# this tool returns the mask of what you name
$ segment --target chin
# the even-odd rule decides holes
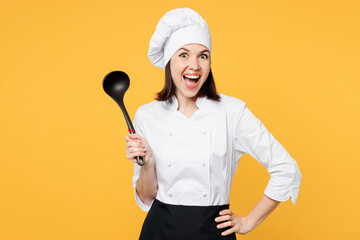
[[[188,93],[190,92],[184,94],[184,96],[186,96],[188,98],[193,98],[197,96],[199,91],[195,91],[197,92],[192,92]]]

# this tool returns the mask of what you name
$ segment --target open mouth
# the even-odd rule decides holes
[[[187,74],[183,75],[184,82],[187,88],[193,89],[194,88],[198,85],[200,77],[199,75],[185,75]]]

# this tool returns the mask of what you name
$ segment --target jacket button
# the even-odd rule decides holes
[[[173,194],[172,192],[168,192],[168,194],[171,198]]]
[[[171,167],[171,162],[168,162],[168,167]]]
[[[204,162],[203,161],[202,166],[206,166],[206,162]]]
[[[168,132],[168,135],[171,136],[174,134],[172,132]]]
[[[206,131],[202,131],[202,134],[205,135],[208,133]]]
[[[204,191],[202,194],[203,197],[206,197],[207,195],[206,191],[205,193]]]

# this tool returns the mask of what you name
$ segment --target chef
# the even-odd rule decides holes
[[[170,10],[161,18],[151,39],[148,54],[153,65],[165,70],[165,85],[154,101],[139,107],[134,118],[134,126],[137,133],[126,136],[127,158],[134,162],[133,184],[135,191],[135,200],[141,209],[148,212],[141,231],[139,240],[175,240],[200,239],[208,240],[236,239],[235,233],[244,234],[252,230],[264,220],[280,203],[289,199],[295,204],[298,194],[302,176],[296,162],[240,99],[217,93],[211,69],[211,57],[212,51],[210,31],[204,19],[196,12],[188,8]],[[261,199],[247,216],[238,216],[229,209],[229,204],[231,185],[240,158],[245,153],[249,154],[268,170],[270,179]],[[136,165],[136,156],[144,156],[146,162],[144,166]]]

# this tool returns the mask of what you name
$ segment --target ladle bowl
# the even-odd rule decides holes
[[[103,82],[103,88],[106,93],[118,104],[122,111],[126,121],[128,128],[128,130],[130,134],[134,134],[136,133],[131,120],[128,114],[124,104],[123,100],[125,93],[128,89],[130,84],[130,80],[128,76],[125,72],[119,71],[112,71],[105,76]],[[136,159],[137,163],[142,167],[145,163],[145,158],[141,156],[137,156]]]

